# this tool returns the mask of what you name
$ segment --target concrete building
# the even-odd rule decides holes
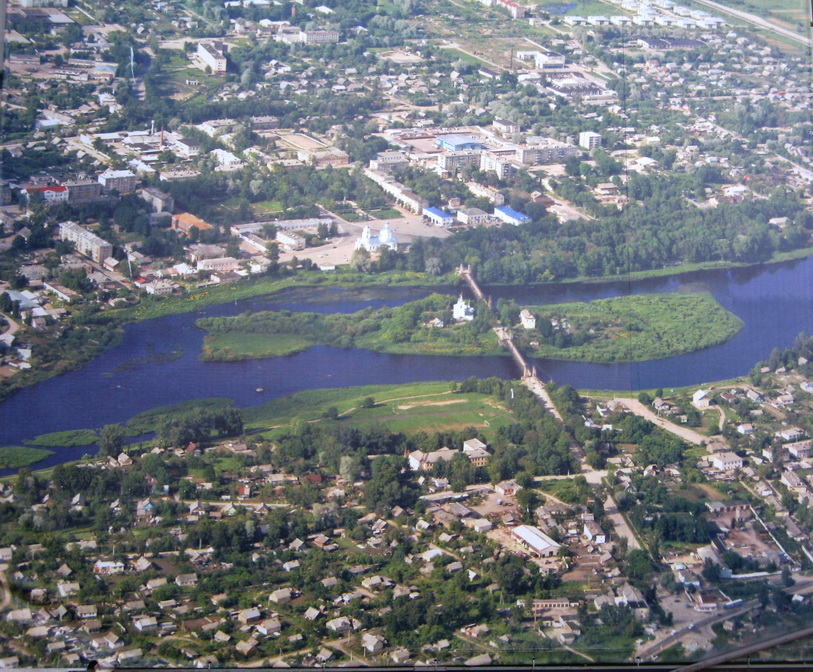
[[[601,134],[590,131],[584,131],[579,133],[579,144],[583,149],[591,150],[600,147],[602,143],[602,138]]]
[[[89,257],[98,263],[103,263],[105,259],[113,255],[113,246],[106,241],[75,223],[68,221],[59,224],[60,239],[74,243],[77,252]]]
[[[398,151],[380,152],[374,159],[370,160],[369,167],[374,170],[385,172],[389,172],[393,170],[399,169],[408,165],[409,161],[408,157],[403,153]]]
[[[301,250],[305,249],[306,243],[305,238],[295,233],[287,231],[277,231],[275,239],[285,250]]]
[[[66,181],[63,185],[68,190],[68,202],[72,204],[78,204],[90,202],[99,198],[102,193],[102,186],[98,181],[90,180],[76,180],[74,181]]]
[[[443,172],[453,173],[465,166],[479,166],[481,161],[481,155],[480,151],[474,150],[466,150],[462,151],[452,151],[438,155],[438,166]]]
[[[313,30],[311,31],[301,31],[299,34],[299,42],[306,45],[332,43],[337,43],[339,40],[339,35],[338,31],[332,30]]]
[[[527,146],[516,149],[516,159],[525,165],[539,165],[549,163],[564,162],[569,158],[578,154],[578,148],[574,146],[548,138],[538,138],[535,142],[531,143]]]
[[[462,208],[457,213],[457,219],[462,223],[467,225],[476,226],[488,222],[490,218],[489,214],[478,208]]]
[[[203,64],[209,67],[214,74],[224,74],[227,70],[227,66],[226,47],[222,42],[216,41],[211,43],[201,42],[198,45],[196,54]]]
[[[174,209],[174,200],[172,196],[154,187],[144,187],[141,191],[141,198],[145,201],[152,207],[154,212],[172,212]]]
[[[495,172],[500,179],[505,179],[512,176],[516,171],[517,167],[515,163],[512,159],[502,155],[489,152],[482,152],[480,155],[480,170],[487,172]]]
[[[131,170],[116,170],[108,169],[98,176],[97,180],[102,186],[104,193],[108,193],[113,190],[117,191],[120,194],[126,194],[133,193],[136,188],[136,176]]]

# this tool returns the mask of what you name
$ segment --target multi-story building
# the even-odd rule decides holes
[[[145,201],[152,207],[154,212],[171,212],[174,208],[174,200],[171,195],[158,189],[151,187],[144,187],[141,191],[141,198]]]
[[[105,194],[115,189],[119,194],[126,194],[133,193],[136,188],[136,176],[131,170],[115,170],[109,169],[98,176],[97,180],[102,186]]]
[[[516,166],[512,160],[501,155],[489,152],[483,152],[480,156],[480,170],[487,172],[495,172],[500,179],[504,179],[512,176],[516,170]]]
[[[74,222],[68,221],[59,224],[60,239],[74,243],[76,251],[89,257],[98,263],[102,263],[106,259],[112,256],[113,250],[113,246],[109,243],[98,236],[80,226]]]
[[[217,42],[207,43],[203,42],[199,43],[196,54],[203,63],[211,69],[212,73],[219,74],[224,74],[227,70],[227,63],[226,50],[225,46],[222,42],[216,41]]]
[[[77,204],[89,202],[98,199],[102,193],[102,186],[98,181],[90,180],[76,180],[66,182],[62,185],[67,188],[68,194],[68,202],[72,204]]]
[[[579,145],[583,148],[590,150],[601,146],[602,142],[602,138],[601,134],[590,131],[584,131],[579,134]]]
[[[338,31],[332,30],[314,30],[312,31],[301,31],[299,35],[299,41],[304,44],[313,44],[336,43],[339,41],[339,35]]]
[[[438,166],[443,172],[453,173],[465,166],[480,166],[481,157],[481,152],[474,150],[467,151],[456,151],[448,152],[438,155]]]
[[[523,165],[537,165],[549,163],[564,162],[570,157],[576,155],[579,151],[577,147],[548,138],[540,138],[535,142],[525,147],[521,147],[516,150],[516,157]]]

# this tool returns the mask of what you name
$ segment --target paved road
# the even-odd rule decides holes
[[[623,404],[633,413],[643,417],[664,430],[674,434],[686,441],[698,445],[704,445],[709,441],[709,437],[701,434],[689,428],[676,425],[658,416],[648,407],[640,402],[636,399],[628,398],[617,398],[615,400]]]
[[[806,46],[811,46],[811,40],[809,36],[801,35],[793,30],[779,26],[758,16],[739,10],[731,8],[727,6],[711,0],[695,0],[700,4],[707,6],[740,19],[755,26],[778,34],[805,45]]]

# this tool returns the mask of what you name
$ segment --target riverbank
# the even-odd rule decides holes
[[[180,296],[146,297],[139,305],[105,312],[108,317],[120,323],[140,322],[162,317],[192,312],[213,305],[225,304],[263,296],[272,295],[291,288],[317,288],[321,287],[354,288],[403,286],[428,287],[455,286],[459,281],[456,275],[432,276],[423,273],[403,272],[392,272],[377,274],[311,271],[303,271],[295,276],[282,278],[269,277],[251,278],[223,285],[214,285]]]
[[[553,281],[549,283],[539,283],[548,285],[582,283],[597,283],[628,280],[632,281],[656,278],[673,277],[696,272],[732,269],[756,268],[804,259],[813,255],[813,247],[806,247],[798,250],[776,253],[766,260],[759,262],[730,262],[726,261],[687,263],[650,270],[603,276],[579,276]]]

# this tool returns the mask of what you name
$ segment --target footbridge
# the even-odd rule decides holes
[[[521,372],[521,379],[523,383],[536,396],[540,399],[543,404],[558,420],[562,421],[562,417],[554,405],[543,383],[537,376],[535,367],[530,367],[527,361],[514,342],[512,331],[497,322],[493,328],[500,344],[508,350]],[[491,312],[491,301],[487,299],[472,273],[470,267],[461,265],[458,270],[458,274],[467,284],[478,301],[482,301]]]

